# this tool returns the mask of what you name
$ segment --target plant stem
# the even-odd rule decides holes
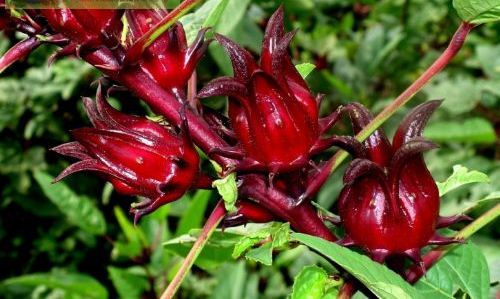
[[[468,34],[474,26],[473,24],[462,22],[449,43],[447,48],[421,76],[415,81],[382,111],[364,128],[355,136],[361,142],[366,139],[399,109],[404,105],[419,91],[437,74],[448,65],[462,47]],[[315,194],[325,182],[328,177],[348,156],[347,151],[339,150],[328,162],[327,164],[311,183],[308,188],[305,194],[308,198]]]
[[[468,238],[485,226],[493,221],[500,216],[500,204],[497,204],[496,206],[485,213],[468,225],[461,230],[455,235],[455,239],[460,240]],[[433,265],[448,252],[452,249],[459,245],[457,244],[450,244],[452,245],[441,246],[437,247],[428,253],[423,257],[424,269],[428,269]],[[406,273],[406,277],[407,281],[413,284],[417,282],[423,274],[422,268],[417,266],[412,266]]]
[[[207,220],[202,230],[200,235],[195,242],[182,264],[180,268],[173,279],[161,296],[160,299],[169,299],[173,297],[190,269],[194,263],[196,259],[204,247],[206,243],[221,221],[226,213],[222,199],[218,203]]]

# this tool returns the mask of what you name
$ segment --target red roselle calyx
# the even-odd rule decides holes
[[[186,85],[197,64],[201,58],[205,51],[207,44],[204,40],[204,34],[206,30],[201,30],[190,47],[188,47],[185,32],[181,23],[176,23],[153,42],[144,52],[141,57],[136,57],[140,65],[159,85],[168,90],[172,90],[176,92],[181,92]],[[169,14],[166,10],[154,9],[139,9],[135,10],[127,10],[126,15],[130,29],[128,39],[128,44],[132,45],[138,40],[147,32]]]
[[[288,46],[295,32],[285,33],[283,22],[283,8],[281,7],[270,19],[265,33],[260,65],[255,62],[251,54],[224,36],[216,35],[217,40],[229,54],[233,67],[234,77],[223,77],[212,81],[199,92],[198,97],[203,98],[213,96],[229,96],[228,115],[239,143],[236,148],[213,149],[212,154],[216,153],[240,160],[237,169],[241,171],[255,170],[282,173],[295,170],[305,165],[313,155],[331,146],[333,142],[319,139],[321,134],[334,124],[333,117],[322,121],[318,120],[318,100],[312,96],[305,82],[295,68],[288,53]]]
[[[357,154],[344,175],[345,186],[339,196],[338,209],[347,236],[339,243],[345,245],[353,245],[361,247],[368,252],[375,261],[384,262],[388,256],[406,256],[417,262],[421,262],[420,249],[426,245],[439,244],[446,244],[456,241],[438,235],[435,229],[449,225],[465,218],[460,216],[444,218],[439,216],[439,194],[435,182],[425,164],[422,153],[437,146],[421,136],[425,125],[434,110],[440,105],[441,101],[429,101],[415,108],[402,122],[395,135],[391,146],[382,130],[378,130],[364,142],[365,151]],[[347,107],[356,133],[369,123],[371,116],[365,108],[358,104],[352,104]]]
[[[80,161],[66,168],[54,181],[58,181],[73,173],[86,170],[99,172],[104,178],[110,181],[118,192],[128,195],[137,195],[145,197],[145,200],[133,206],[132,211],[135,215],[135,222],[139,220],[142,215],[152,212],[160,206],[178,199],[191,187],[195,185],[199,177],[199,157],[188,135],[186,122],[184,119],[184,127],[179,134],[157,123],[144,118],[123,114],[111,107],[102,96],[99,91],[95,102],[88,98],[84,99],[85,108],[94,128],[83,128],[75,130],[71,133],[77,141],[64,144],[52,149],[58,153],[76,158]]]

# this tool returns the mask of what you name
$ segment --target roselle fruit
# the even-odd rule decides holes
[[[439,193],[435,182],[425,164],[422,153],[437,146],[421,136],[425,125],[435,109],[440,105],[441,101],[429,101],[413,109],[401,123],[394,137],[391,145],[383,131],[379,129],[364,142],[364,151],[355,155],[344,176],[344,185],[338,203],[338,209],[345,231],[345,237],[340,243],[347,246],[352,245],[362,247],[375,261],[384,262],[388,256],[406,256],[417,262],[421,262],[420,249],[427,245],[452,243],[453,239],[443,237],[436,234],[436,229],[464,219],[462,216],[450,217],[439,217]],[[347,107],[356,133],[360,131],[371,119],[369,112],[359,104],[352,104]]]
[[[147,119],[136,116],[126,115],[112,108],[98,91],[97,102],[85,97],[84,102],[86,111],[94,127],[77,129],[71,132],[76,141],[64,144],[51,149],[61,154],[81,160],[66,168],[55,180],[56,182],[73,173],[86,170],[98,172],[101,176],[110,181],[118,192],[127,195],[137,195],[145,197],[145,200],[133,206],[132,211],[135,215],[136,223],[142,215],[153,211],[162,205],[173,201],[179,198],[191,187],[196,185],[199,178],[199,157],[188,135],[185,120],[183,130],[179,133]]]
[[[204,41],[204,36],[205,30],[201,30],[190,47],[188,47],[185,32],[181,23],[176,23],[160,36],[143,52],[141,57],[137,57],[140,66],[160,85],[164,88],[176,92],[181,92],[186,85],[195,68],[205,51],[207,45]],[[133,10],[127,10],[126,15],[129,25],[129,30],[128,42],[130,46],[136,42],[146,33],[163,19],[169,13],[165,10],[157,9],[135,9]]]
[[[334,124],[330,120],[319,120],[318,98],[313,97],[307,85],[294,66],[288,52],[288,47],[295,32],[285,33],[283,21],[283,9],[281,6],[269,20],[265,33],[262,49],[260,64],[256,63],[250,53],[229,39],[221,35],[214,36],[225,49],[232,62],[234,77],[224,77],[213,80],[199,92],[198,97],[229,96],[228,116],[235,134],[239,142],[235,148],[214,149],[211,154],[218,154],[240,160],[236,168],[240,171],[267,171],[273,173],[282,173],[295,170],[307,164],[311,156],[332,145],[329,141],[321,140],[320,135]]]

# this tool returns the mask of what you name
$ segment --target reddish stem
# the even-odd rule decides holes
[[[180,286],[182,282],[198,256],[201,252],[205,244],[225,215],[226,211],[224,207],[223,201],[219,201],[217,205],[205,223],[201,232],[199,236],[196,240],[192,247],[175,276],[161,296],[160,299],[168,299],[173,298],[177,290]]]

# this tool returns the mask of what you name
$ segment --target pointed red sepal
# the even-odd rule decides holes
[[[394,136],[393,141],[393,146],[394,150],[398,149],[404,144],[408,142],[413,138],[421,136],[426,125],[429,119],[433,113],[441,104],[443,100],[433,100],[424,103],[414,108],[403,120]]]
[[[457,239],[449,237],[446,237],[436,234],[428,241],[428,245],[446,245],[454,243],[462,243],[465,241],[462,239]]]
[[[86,159],[88,160],[83,160],[75,163],[71,165],[62,171],[53,181],[55,183],[60,181],[66,177],[74,173],[84,171],[95,171],[103,173],[109,175],[111,174],[107,168],[101,164],[96,160],[92,159],[93,160]]]
[[[383,264],[387,258],[390,254],[390,253],[388,250],[384,249],[375,249],[370,251],[370,257],[375,261],[379,263]]]
[[[25,58],[35,49],[42,43],[35,37],[30,37],[18,43],[8,50],[0,59],[0,74],[11,65],[16,62]]]
[[[331,114],[326,117],[319,119],[320,134],[323,134],[335,125],[340,119],[344,110],[344,106],[339,106],[338,108],[334,110]]]
[[[386,180],[386,175],[384,171],[380,166],[373,162],[366,159],[354,159],[350,164],[343,177],[344,184],[351,184],[360,177],[364,175],[368,175],[368,174],[376,176],[382,180]]]
[[[315,155],[333,146],[336,146],[350,153],[353,157],[358,158],[365,158],[365,149],[362,143],[361,144],[358,140],[351,136],[339,136],[335,135],[325,139],[321,139],[317,141],[315,145],[310,150],[311,155]]]
[[[50,150],[55,152],[59,154],[71,157],[82,160],[92,159],[85,147],[83,147],[80,143],[76,142],[70,142],[51,148]]]
[[[466,215],[461,214],[459,215],[449,216],[445,217],[441,216],[439,217],[436,226],[436,228],[444,228],[450,226],[459,222],[466,221],[471,221],[474,219]]]
[[[339,245],[346,247],[354,246],[356,245],[353,239],[348,236],[345,236],[344,238],[336,242]]]
[[[211,81],[201,89],[197,95],[198,98],[206,98],[216,96],[229,96],[239,100],[246,103],[248,96],[248,91],[246,86],[242,83],[231,77],[221,77]]]
[[[252,75],[258,68],[251,54],[246,50],[235,43],[231,40],[220,34],[215,34],[215,38],[224,48],[228,54],[233,65],[234,77],[239,81],[245,82],[249,80]]]

